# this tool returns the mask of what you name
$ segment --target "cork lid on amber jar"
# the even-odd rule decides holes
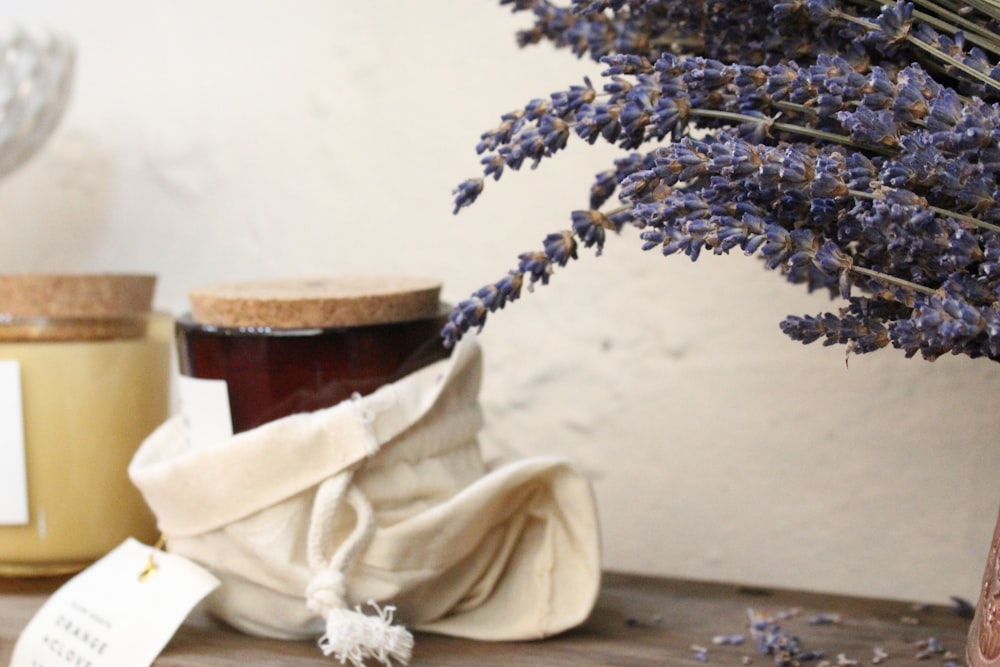
[[[146,328],[146,316],[151,312],[156,276],[144,274],[96,273],[91,274],[28,273],[0,275],[0,341],[65,340],[100,340],[112,338],[129,338],[142,336]]]
[[[421,319],[437,315],[440,309],[439,298],[442,283],[428,278],[395,276],[340,276],[334,277],[255,281],[210,285],[190,291],[191,317],[196,323],[222,327],[288,329],[353,327]]]

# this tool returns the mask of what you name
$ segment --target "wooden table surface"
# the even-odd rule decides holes
[[[752,589],[735,585],[705,583],[611,573],[604,576],[601,596],[591,619],[581,627],[554,638],[535,642],[488,643],[417,634],[412,665],[443,667],[562,665],[568,666],[695,665],[705,664],[695,655],[699,646],[707,649],[708,665],[774,665],[774,657],[761,654],[749,636],[748,608],[782,615],[781,632],[798,637],[802,650],[821,651],[829,664],[877,665],[876,650],[887,653],[886,665],[942,665],[952,658],[957,665],[964,664],[964,643],[969,621],[949,605],[915,605],[911,603],[771,589]],[[322,656],[314,642],[288,642],[247,637],[220,624],[196,610],[154,664],[160,667],[247,667],[251,665],[337,665],[336,661]],[[50,580],[0,579],[0,666],[8,665],[16,637],[58,582]],[[748,636],[743,646],[713,644],[714,637],[741,633]],[[930,652],[939,642],[943,650]],[[820,665],[820,660],[803,664]]]

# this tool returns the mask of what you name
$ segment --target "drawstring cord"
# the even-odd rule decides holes
[[[348,608],[346,577],[375,535],[376,523],[374,510],[366,497],[353,483],[353,470],[346,470],[322,482],[317,489],[307,537],[307,557],[312,577],[306,589],[307,608],[326,620],[326,631],[319,641],[319,646],[327,656],[333,655],[342,664],[363,667],[365,659],[372,658],[386,665],[392,665],[393,659],[403,664],[408,663],[413,647],[413,636],[402,626],[393,625],[394,606],[381,607],[369,600],[376,614],[366,615],[358,605],[353,610]],[[345,503],[354,511],[356,518],[355,529],[337,546],[332,555],[328,555],[338,514]],[[369,426],[375,416],[363,404],[359,397],[354,397],[361,420]]]

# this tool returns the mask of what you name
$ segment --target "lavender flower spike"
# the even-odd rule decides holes
[[[517,36],[522,45],[547,42],[603,64],[602,81],[573,85],[501,116],[500,124],[480,137],[482,176],[464,181],[454,191],[455,212],[477,201],[486,180],[553,159],[572,141],[611,143],[626,152],[596,176],[585,196],[587,207],[571,213],[571,229],[543,235],[541,248],[521,254],[511,272],[456,306],[442,336],[450,344],[536,284],[544,285],[584,247],[601,252],[610,234],[629,226],[638,228],[640,247],[691,259],[739,253],[754,257],[782,278],[842,300],[842,307],[820,315],[788,317],[780,326],[789,337],[806,343],[841,344],[857,354],[892,347],[930,360],[949,353],[1000,360],[1000,65],[999,11],[984,3],[969,4],[958,12],[936,0],[872,3],[865,0],[816,0],[689,3],[678,0],[572,0],[562,8],[547,0],[502,0],[517,12],[530,11],[534,22]]]

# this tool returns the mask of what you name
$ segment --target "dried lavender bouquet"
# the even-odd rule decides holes
[[[604,64],[603,84],[596,88],[589,79],[503,115],[499,126],[481,136],[483,174],[456,187],[455,212],[475,201],[489,179],[556,155],[573,138],[617,144],[624,154],[590,186],[589,208],[572,212],[570,228],[545,236],[541,249],[521,254],[515,269],[456,306],[442,334],[447,345],[483,325],[489,315],[576,258],[580,246],[600,252],[609,233],[637,226],[642,247],[696,259],[704,252],[755,255],[790,281],[843,298],[839,311],[786,318],[780,328],[796,341],[844,345],[858,354],[892,346],[932,360],[947,352],[1000,360],[1000,207],[996,204],[1000,166],[1000,39],[997,35],[1000,0],[917,0],[911,3],[882,0],[573,0],[562,8],[547,0],[500,0],[517,12],[530,12],[534,23],[517,35],[522,46],[544,41]]]

